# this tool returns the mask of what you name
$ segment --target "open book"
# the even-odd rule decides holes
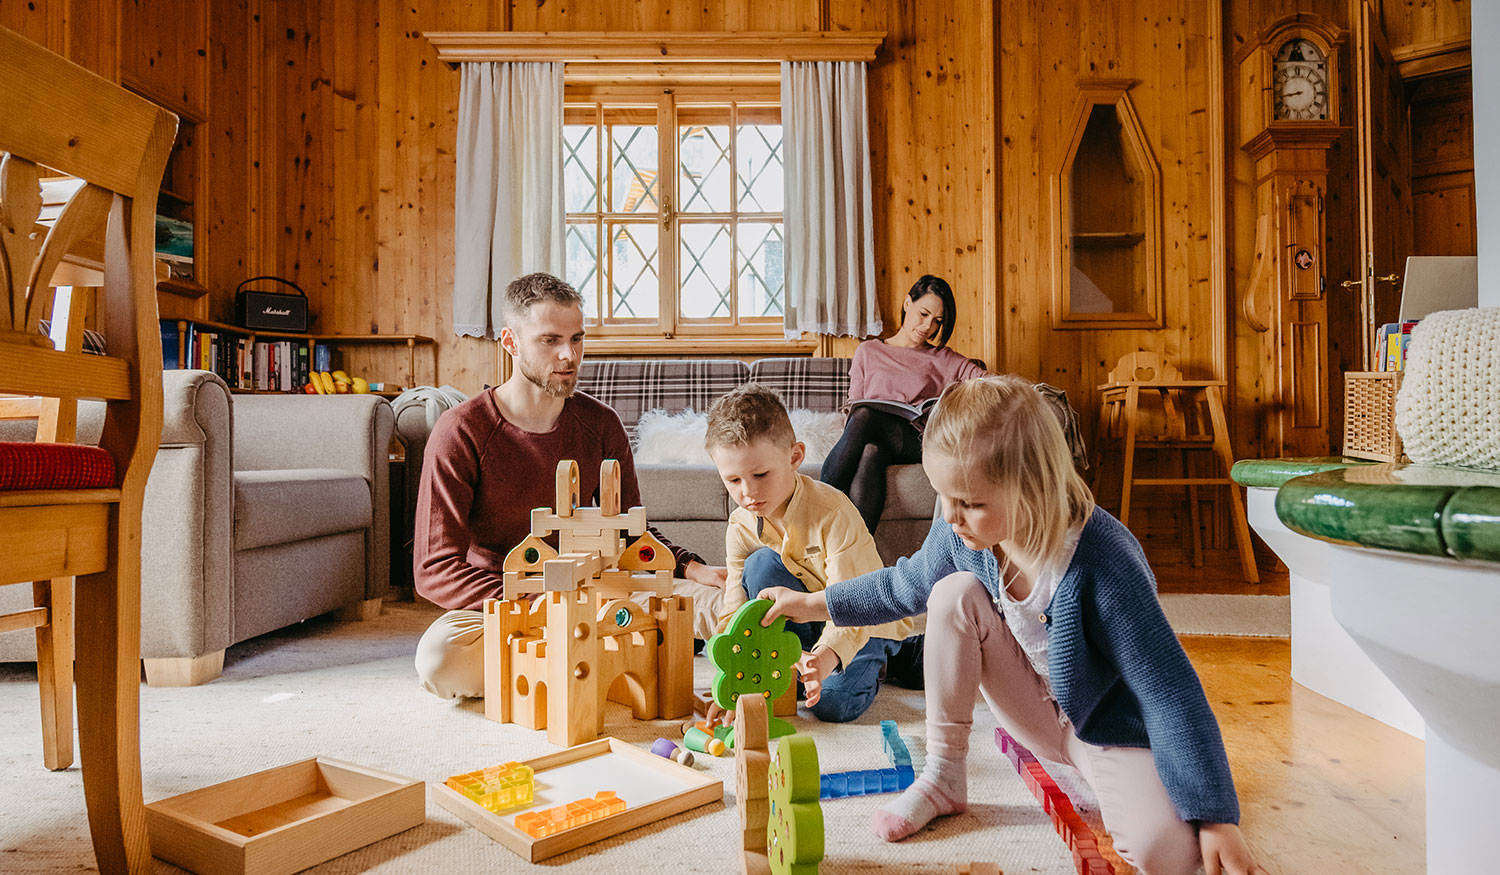
[[[849,404],[851,412],[860,407],[866,407],[898,416],[908,421],[915,422],[924,418],[937,403],[939,399],[935,396],[919,401],[914,404],[888,399],[865,399],[853,401]]]

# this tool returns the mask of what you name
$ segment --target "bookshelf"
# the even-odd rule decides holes
[[[204,361],[200,343],[197,362],[191,361],[196,339],[207,337],[230,343],[232,347],[221,346],[217,356],[210,351],[207,369],[219,374],[230,386],[232,392],[243,394],[270,394],[301,393],[304,380],[294,379],[289,390],[254,388],[244,385],[245,355],[253,355],[257,343],[288,344],[280,349],[293,350],[301,362],[310,370],[339,370],[338,361],[332,357],[339,348],[352,345],[404,345],[408,350],[407,368],[401,389],[414,385],[416,377],[416,351],[418,346],[434,346],[434,339],[423,335],[387,335],[317,334],[259,331],[209,320],[176,318],[161,320],[165,362],[178,368],[203,367]],[[330,368],[316,367],[318,345],[329,347]],[[389,398],[400,394],[398,388],[372,392]],[[175,349],[167,348],[175,343]]]

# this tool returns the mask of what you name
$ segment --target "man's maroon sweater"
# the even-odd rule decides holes
[[[485,599],[502,597],[504,558],[511,548],[530,534],[530,509],[553,506],[555,498],[555,466],[562,459],[574,459],[579,465],[581,494],[585,503],[597,495],[600,463],[607,458],[620,461],[622,510],[642,503],[628,438],[618,415],[605,404],[580,392],[569,398],[550,432],[528,432],[505,420],[490,389],[442,414],[426,445],[415,520],[414,571],[416,592],[438,605],[450,609],[480,609]],[[679,578],[688,561],[702,561],[695,555],[668,542],[677,561]]]

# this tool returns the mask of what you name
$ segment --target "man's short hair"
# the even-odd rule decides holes
[[[749,445],[754,440],[767,440],[778,446],[791,447],[796,438],[788,413],[779,395],[773,390],[763,385],[752,382],[740,386],[716,400],[711,407],[708,415],[705,442],[707,448]]]
[[[512,325],[524,318],[532,306],[543,301],[582,306],[584,302],[580,293],[562,279],[544,272],[536,272],[518,278],[509,283],[504,292],[503,311],[507,325]]]

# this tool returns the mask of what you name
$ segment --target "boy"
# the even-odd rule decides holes
[[[728,574],[719,626],[722,632],[735,610],[766,588],[776,586],[817,593],[834,583],[884,567],[864,520],[843,492],[797,472],[806,448],[797,441],[788,415],[776,392],[749,382],[717,400],[709,411],[705,443],[728,493],[739,506],[730,515],[726,538]],[[873,627],[837,627],[820,623],[788,623],[786,628],[799,636],[805,653],[797,665],[808,707],[819,720],[843,723],[861,716],[871,704],[888,661],[899,653],[920,678],[921,635],[909,638],[914,622],[909,618]]]

